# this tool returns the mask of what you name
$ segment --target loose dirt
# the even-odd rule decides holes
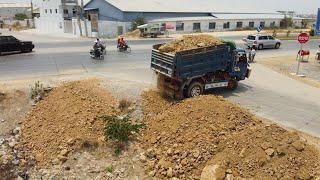
[[[181,38],[174,40],[159,47],[159,51],[162,52],[173,54],[177,53],[176,52],[193,49],[197,48],[202,47],[212,46],[222,44],[222,41],[214,37],[209,35],[204,34],[202,35],[186,35]]]
[[[27,93],[23,90],[7,89],[2,92],[0,90],[0,136],[8,133],[18,125],[20,121],[24,118],[25,113],[29,111],[31,109],[31,105],[30,100]]]
[[[68,83],[53,89],[51,93],[37,104],[27,116],[22,127],[22,145],[31,151],[40,166],[45,165],[50,162],[58,160],[65,162],[69,153],[83,147],[96,146],[104,142],[103,130],[104,126],[104,122],[97,118],[102,115],[110,115],[116,112],[117,101],[113,96],[103,89],[99,87],[99,83],[95,80],[91,80],[79,81]]]
[[[139,29],[136,29],[136,30],[129,32],[125,33],[125,37],[133,38],[137,38],[141,37],[141,33]]]
[[[143,141],[143,146],[146,151],[147,162],[146,166],[150,176],[154,176],[163,179],[169,179],[173,177],[184,179],[216,178],[221,179],[232,176],[236,178],[271,179],[283,178],[292,179],[311,179],[316,177],[320,177],[320,156],[319,151],[313,146],[309,145],[294,132],[290,132],[276,125],[267,125],[247,111],[234,104],[228,102],[222,98],[210,95],[191,99],[187,99],[178,103],[166,102],[157,92],[146,92],[143,96],[143,105],[145,114],[144,118],[148,128],[144,133]],[[217,167],[215,173],[211,176],[204,177],[206,173],[201,174],[204,167]]]

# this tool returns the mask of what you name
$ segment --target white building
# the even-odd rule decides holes
[[[51,33],[72,33],[72,23],[71,19],[76,16],[77,5],[76,0],[42,0],[37,3],[37,5],[40,9],[40,17],[35,19],[35,25],[38,30],[42,32]]]
[[[217,31],[225,31],[239,29],[251,29],[259,27],[279,27],[284,15],[278,12],[260,9],[261,10],[252,10],[233,8],[231,4],[226,7],[222,7],[219,5],[224,3],[217,0],[190,0],[186,1],[176,0],[170,0],[170,2],[158,0],[91,0],[86,4],[85,9],[89,16],[94,16],[98,17],[98,23],[99,27],[95,29],[99,35],[111,37],[112,36],[116,36],[130,29],[130,24],[138,17],[144,17],[148,23],[164,23],[169,24],[172,29],[173,33],[181,33]],[[301,24],[301,19],[294,19],[295,24]]]
[[[30,19],[31,15],[31,12],[27,10],[29,10],[31,6],[31,4],[29,3],[0,3],[0,19],[12,19],[14,18],[16,14],[26,14]]]

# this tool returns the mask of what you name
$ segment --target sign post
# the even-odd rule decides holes
[[[320,36],[320,8],[318,8],[318,12],[316,25],[315,30],[316,35]]]
[[[299,72],[300,68],[300,64],[302,60],[303,50],[303,45],[309,41],[309,37],[310,38],[308,33],[303,32],[299,34],[298,37],[298,41],[300,44],[300,48],[298,62],[297,70],[295,75],[303,77],[305,75],[300,75]]]

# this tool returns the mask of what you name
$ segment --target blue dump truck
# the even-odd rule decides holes
[[[158,88],[167,95],[177,99],[182,99],[188,97],[193,97],[201,95],[207,90],[215,88],[220,88],[222,87],[233,90],[237,88],[239,81],[249,77],[251,72],[248,62],[245,50],[240,49],[236,49],[232,43],[222,43],[224,44],[214,46],[204,47],[188,50],[181,51],[174,54],[164,53],[157,50],[164,44],[158,44],[153,46],[151,58],[151,69],[157,73],[158,77]]]

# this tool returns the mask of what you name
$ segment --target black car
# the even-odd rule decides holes
[[[30,41],[21,41],[12,36],[4,36],[0,35],[0,55],[4,54],[2,53],[17,52],[24,52],[22,53],[32,52],[33,48],[34,48],[34,44]]]

